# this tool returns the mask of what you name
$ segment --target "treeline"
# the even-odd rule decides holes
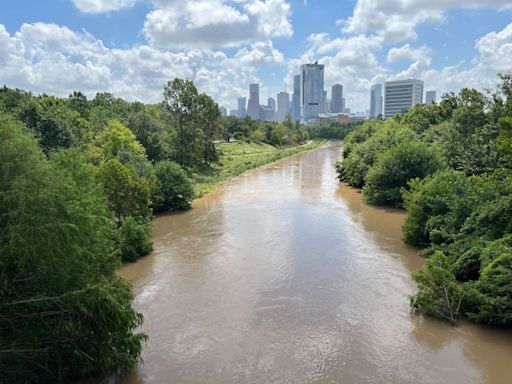
[[[340,180],[363,189],[364,200],[370,204],[388,205],[406,208],[407,217],[403,230],[404,240],[409,244],[421,247],[428,259],[423,269],[413,275],[420,291],[410,299],[414,309],[455,323],[460,316],[475,322],[504,326],[512,326],[512,75],[500,75],[501,82],[497,89],[485,95],[473,89],[463,89],[457,94],[452,93],[444,96],[439,104],[418,105],[405,114],[383,122],[367,122],[347,136],[342,160],[337,165]]]
[[[126,101],[106,93],[98,93],[91,101],[78,91],[63,99],[4,87],[0,89],[0,383],[67,382],[95,374],[112,374],[126,369],[138,363],[145,335],[135,332],[143,317],[132,309],[133,293],[128,283],[116,276],[115,270],[122,260],[131,261],[150,252],[152,248],[150,236],[151,219],[155,213],[187,209],[195,195],[192,176],[202,172],[209,175],[220,156],[215,141],[233,137],[270,143],[279,146],[301,143],[307,139],[307,131],[289,121],[282,124],[270,124],[221,117],[218,106],[209,95],[199,93],[191,81],[175,79],[164,86],[164,102],[152,105]]]
[[[308,126],[308,131],[310,139],[321,139],[338,140],[342,140],[351,132],[361,125],[361,122],[340,123],[338,122],[330,122],[318,125],[314,125]]]

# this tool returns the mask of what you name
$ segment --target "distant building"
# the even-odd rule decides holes
[[[371,93],[370,110],[369,115],[370,119],[375,119],[381,115],[382,115],[382,104],[383,100],[382,93],[382,85],[380,84],[375,84],[371,86]]]
[[[350,122],[350,118],[349,115],[342,113],[336,113],[330,112],[332,113],[323,113],[319,114],[316,118],[316,123],[319,124],[327,123],[332,122],[337,122],[342,124],[346,124]]]
[[[426,103],[427,105],[431,104],[436,103],[436,91],[427,91],[426,94]]]
[[[262,120],[273,122],[275,121],[275,113],[274,109],[270,108],[269,106],[261,105],[260,107],[262,115]]]
[[[312,64],[305,64],[301,66],[301,108],[302,120],[307,121],[314,119],[322,112],[324,105],[324,65],[316,63]]]
[[[219,110],[222,116],[227,116],[227,111],[225,107],[221,106],[220,105]]]
[[[344,108],[343,113],[348,114],[352,113],[351,112],[351,108]]]
[[[285,120],[286,116],[289,112],[289,94],[286,92],[281,92],[277,94],[277,109],[276,120],[277,122],[281,122]]]
[[[301,83],[301,75],[295,75],[294,78],[294,85],[292,99],[292,116],[294,121],[300,121],[301,119],[301,103],[300,99]]]
[[[253,119],[256,120],[260,120],[261,118],[261,112],[259,100],[259,84],[250,84],[250,96],[247,109],[247,115]]]
[[[244,118],[247,114],[247,105],[246,98],[244,97],[239,97],[238,100],[238,105],[239,117]]]
[[[345,110],[344,109],[343,86],[340,84],[336,84],[332,86],[331,93],[332,91],[331,98],[331,113],[341,113]]]
[[[240,117],[239,114],[239,110],[231,110],[229,115],[231,116]]]
[[[270,97],[268,99],[268,104],[267,102],[268,107],[272,109],[274,111],[276,111],[276,100],[274,98]]]
[[[384,117],[387,119],[392,117],[397,114],[406,112],[415,105],[422,102],[423,98],[423,89],[424,85],[423,81],[415,79],[410,79],[406,80],[401,80],[385,82],[385,104]]]

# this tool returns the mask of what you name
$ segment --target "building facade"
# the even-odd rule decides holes
[[[301,105],[300,101],[301,81],[301,75],[295,75],[294,78],[294,85],[292,99],[292,116],[294,121],[300,121],[301,119]]]
[[[340,84],[336,84],[332,86],[331,93],[332,91],[331,98],[331,113],[342,113],[344,110],[344,105],[343,100],[344,102],[343,93],[343,86]]]
[[[385,97],[384,101],[385,105],[384,112],[384,117],[387,119],[407,111],[417,104],[423,102],[423,89],[424,85],[423,81],[415,79],[410,79],[406,80],[401,80],[385,82]]]
[[[276,111],[276,100],[274,98],[270,97],[269,96],[267,106],[273,110],[274,111]]]
[[[244,118],[247,114],[247,105],[246,98],[244,97],[239,97],[238,100],[238,105],[239,117]]]
[[[219,110],[222,116],[227,116],[227,111],[225,107],[221,106],[220,105]]]
[[[281,122],[285,120],[286,116],[289,112],[289,94],[286,92],[281,92],[277,94],[277,107],[276,120],[277,122]]]
[[[316,63],[312,64],[305,64],[301,66],[301,115],[303,121],[309,121],[315,119],[323,111],[324,103],[324,65]]]
[[[247,109],[247,115],[253,119],[256,120],[260,120],[261,118],[261,111],[259,99],[259,84],[250,84],[250,96]]]
[[[436,91],[427,91],[426,94],[426,103],[427,105],[431,104],[436,103]]]
[[[382,104],[383,100],[382,93],[382,85],[380,84],[375,84],[371,86],[371,93],[370,108],[369,115],[370,119],[375,119],[381,115],[382,115]]]

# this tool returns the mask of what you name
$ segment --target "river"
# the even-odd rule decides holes
[[[153,234],[155,248],[152,254],[122,268],[121,274],[133,283],[136,296],[135,307],[145,315],[142,330],[150,336],[143,353],[144,363],[119,381],[124,384],[165,383],[469,383],[508,384],[512,382],[512,333],[463,322],[457,327],[409,313],[409,296],[416,290],[410,274],[424,263],[416,251],[401,242],[402,212],[363,205],[358,191],[336,183],[334,165],[341,152],[341,144],[333,142],[313,151],[296,155],[245,173],[217,188],[214,192],[195,202],[192,211],[155,218]]]

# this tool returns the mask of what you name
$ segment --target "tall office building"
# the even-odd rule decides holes
[[[250,96],[247,109],[247,115],[253,119],[256,120],[260,120],[261,116],[261,112],[259,100],[259,84],[250,84]]]
[[[307,121],[316,118],[323,110],[324,104],[324,65],[316,63],[312,64],[305,64],[301,66],[301,106],[302,120]]]
[[[423,90],[424,82],[416,79],[410,79],[406,80],[401,80],[385,82],[385,106],[384,117],[387,119],[392,117],[400,113],[404,113],[415,105],[423,102]]]
[[[331,103],[331,112],[334,113],[341,113],[344,111],[343,94],[343,86],[339,84],[336,84],[332,86]]]
[[[262,105],[261,107],[260,105],[261,111],[261,115],[262,115],[261,119],[265,121],[274,122],[275,120],[275,110],[268,106]]]
[[[239,117],[243,118],[247,115],[247,111],[246,107],[247,105],[246,98],[244,97],[239,97],[238,100],[238,105]]]
[[[225,107],[221,106],[220,105],[219,110],[222,116],[227,116],[227,111]]]
[[[276,111],[276,100],[274,98],[270,97],[269,96],[267,106],[273,110],[274,111]]]
[[[277,122],[281,122],[285,120],[286,116],[289,112],[289,94],[286,92],[281,92],[277,94],[277,111],[276,120]]]
[[[382,115],[382,103],[383,99],[382,94],[382,85],[380,84],[375,84],[371,86],[371,95],[370,108],[369,115],[370,119],[375,119],[380,115]]]
[[[294,83],[292,99],[292,116],[294,121],[300,121],[301,117],[300,91],[301,89],[301,75],[295,75],[294,78]]]
[[[426,103],[427,105],[432,104],[436,102],[436,91],[427,91],[426,94]]]

